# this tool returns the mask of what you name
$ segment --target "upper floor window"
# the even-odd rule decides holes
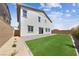
[[[39,15],[38,17],[38,22],[41,22]]]
[[[25,10],[23,10],[23,16],[26,17],[27,17],[27,11]]]

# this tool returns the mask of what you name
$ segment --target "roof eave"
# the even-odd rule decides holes
[[[52,22],[45,12],[43,10],[39,10],[28,6],[25,6],[21,4],[17,4],[17,8],[18,7],[17,9],[18,9],[22,7],[31,9],[36,11],[43,12],[47,18],[48,18],[51,23],[52,23]],[[19,11],[17,11],[17,12],[18,12]],[[19,19],[18,20],[19,22]]]

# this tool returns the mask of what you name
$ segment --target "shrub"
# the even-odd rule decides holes
[[[75,38],[79,39],[79,26],[72,30],[73,32],[73,36],[75,36]]]
[[[13,44],[12,47],[16,47],[16,44]]]

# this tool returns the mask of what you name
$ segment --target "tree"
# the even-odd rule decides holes
[[[72,29],[73,33],[73,37],[74,35],[78,40],[79,38],[79,26],[75,27],[77,28]]]

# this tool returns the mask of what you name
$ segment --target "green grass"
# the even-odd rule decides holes
[[[75,56],[76,54],[74,47],[72,43],[72,41],[70,37],[71,36],[65,35],[54,35],[50,36],[39,38],[35,40],[26,41],[26,43],[29,47],[33,54],[33,55],[38,56]]]

